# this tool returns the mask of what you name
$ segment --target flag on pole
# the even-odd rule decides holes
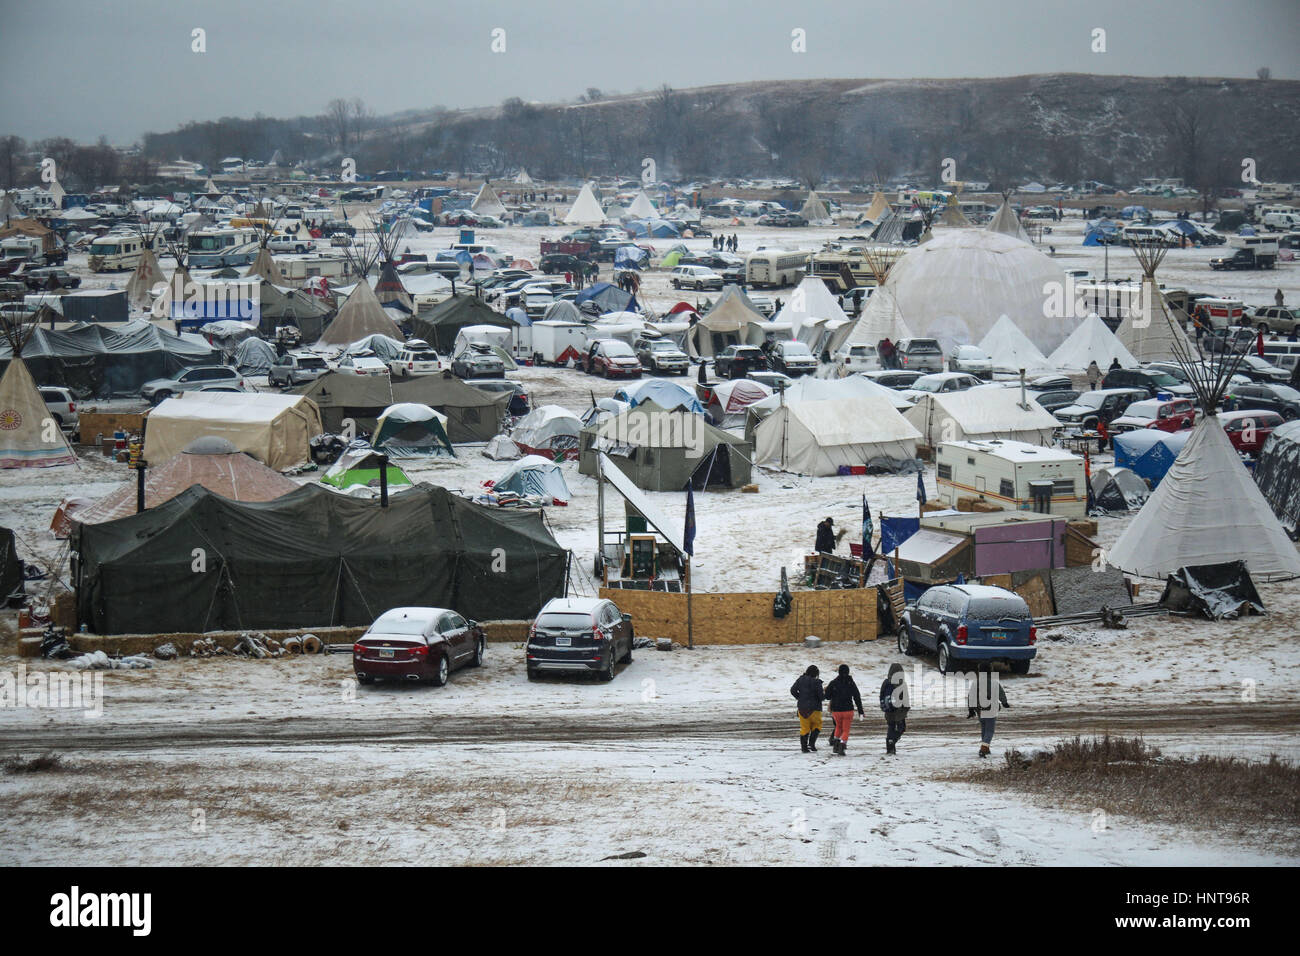
[[[688,482],[687,487],[687,500],[683,539],[684,547],[687,554],[693,556],[693,550],[696,528],[696,521],[692,487]]]
[[[918,480],[916,498],[920,506],[924,506],[927,501],[927,497],[924,485],[923,476],[923,472],[918,471]]]
[[[872,535],[873,531],[872,520],[865,494],[862,495],[862,556],[864,560],[874,555],[874,549],[872,543]]]

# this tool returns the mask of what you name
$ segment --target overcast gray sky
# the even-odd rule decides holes
[[[361,98],[378,115],[411,108],[491,106],[512,95],[539,101],[571,100],[589,86],[620,92],[754,80],[842,77],[880,78],[994,76],[1049,72],[1248,77],[1266,65],[1278,79],[1300,79],[1300,0],[888,0],[640,0],[538,0],[458,4],[426,0],[0,0],[0,131],[35,139],[62,134],[87,143],[102,134],[118,145],[188,122],[230,115],[287,117],[320,113],[332,97]],[[806,31],[806,53],[791,51],[794,29]],[[192,52],[195,28],[206,30],[206,53]],[[1093,30],[1105,30],[1106,53],[1093,52]],[[505,52],[492,52],[495,28],[504,29]]]

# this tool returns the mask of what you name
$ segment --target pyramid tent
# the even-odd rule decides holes
[[[626,210],[626,216],[637,219],[654,219],[659,218],[659,213],[643,190],[640,189]]]
[[[800,210],[799,215],[810,223],[823,223],[831,220],[831,216],[827,207],[815,191],[810,191],[805,202]]]
[[[529,175],[526,169],[521,168],[520,172],[515,176],[513,182],[518,185],[534,185],[534,180]]]
[[[882,460],[896,466],[916,459],[916,447],[922,436],[883,396],[858,396],[833,400],[788,402],[781,405],[755,429],[755,463],[799,474],[825,476],[838,474],[841,466],[862,466]]]
[[[166,283],[166,279],[151,249],[146,244],[139,263],[127,283],[126,290],[128,302],[132,308],[149,309],[155,304],[153,290]]]
[[[0,194],[0,220],[3,220],[3,225],[7,227],[10,220],[23,218],[23,214],[16,204],[11,194],[6,191]]]
[[[257,256],[244,276],[255,276],[273,284],[280,279],[278,271],[268,247],[264,245],[260,249]]]
[[[1255,580],[1284,580],[1300,576],[1300,555],[1242,462],[1216,415],[1206,415],[1198,424],[1164,479],[1107,554],[1108,563],[1127,573],[1150,578],[1164,578],[1185,567],[1242,560]]]
[[[1015,212],[1008,201],[1004,200],[1002,204],[985,228],[988,232],[1012,236],[1026,243],[1032,243],[1030,236],[1025,230]]]
[[[379,278],[374,287],[375,296],[384,308],[395,308],[409,315],[416,311],[414,301],[402,282],[393,264],[389,261],[384,263],[381,268]]]
[[[960,208],[960,202],[953,196],[947,203],[943,213],[939,218],[940,224],[952,228],[973,228],[973,225]]]
[[[585,183],[582,188],[572,207],[563,219],[565,225],[592,225],[603,224],[606,220],[606,216],[594,193],[590,183]]]
[[[62,431],[49,412],[24,361],[16,357],[10,361],[0,381],[0,468],[34,468],[76,464],[77,459]]]
[[[374,291],[367,281],[359,281],[354,288],[328,327],[318,340],[321,345],[347,345],[369,335],[379,333],[401,341],[406,339],[393,321],[385,312]]]
[[[874,223],[877,222],[892,211],[888,200],[882,192],[876,191],[873,195],[871,204],[862,217]]]
[[[829,290],[823,280],[814,276],[808,276],[801,281],[789,299],[772,319],[775,324],[789,323],[792,333],[797,337],[799,331],[805,324],[817,320],[847,321],[848,317],[843,311],[835,297]]]
[[[994,371],[1016,373],[1022,369],[1028,372],[1049,370],[1052,366],[1049,361],[1017,325],[1006,315],[1002,315],[978,345],[993,358]]]
[[[1189,353],[1194,350],[1181,326],[1168,316],[1165,306],[1163,293],[1159,291],[1153,279],[1144,277],[1142,284],[1141,309],[1127,309],[1116,332],[1118,339],[1138,362],[1167,361],[1176,358],[1179,348],[1185,348]]]
[[[485,216],[501,216],[508,212],[489,182],[485,181],[470,206],[471,211],[477,214]]]
[[[151,311],[153,318],[158,319],[176,318],[182,313],[186,299],[186,291],[194,287],[194,281],[185,265],[178,265],[160,296],[154,301]]]
[[[1085,371],[1094,360],[1103,372],[1117,359],[1123,368],[1135,368],[1140,364],[1096,313],[1091,313],[1048,358],[1049,364],[1055,369],[1066,371]]]
[[[210,197],[215,197],[220,196],[221,192],[216,186],[212,178],[209,177],[204,187],[204,195]]]
[[[228,440],[205,436],[192,442],[180,453],[160,463],[151,463],[145,474],[145,509],[157,507],[195,484],[235,501],[270,501],[297,489],[297,483],[240,451]],[[87,507],[74,512],[71,519],[80,523],[98,523],[113,520],[137,513],[137,480],[133,477]]]

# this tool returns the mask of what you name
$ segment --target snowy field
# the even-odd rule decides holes
[[[763,646],[638,653],[611,685],[556,677],[528,682],[519,645],[493,644],[483,669],[455,672],[448,687],[354,687],[347,655],[262,662],[183,659],[147,671],[106,673],[102,717],[52,710],[0,709],[0,756],[57,751],[68,766],[57,773],[0,776],[0,863],[594,863],[635,850],[650,864],[1296,864],[1296,834],[1242,841],[1207,824],[1193,832],[1110,816],[1107,829],[1094,830],[1095,808],[1027,805],[1024,797],[932,778],[976,763],[977,733],[953,687],[914,710],[898,758],[883,757],[882,722],[872,700],[890,661],[903,660],[892,640],[820,648]],[[1004,678],[1012,709],[1001,717],[993,750],[1049,744],[1076,733],[1140,733],[1168,753],[1300,757],[1300,589],[1294,583],[1259,586],[1270,614],[1239,623],[1142,617],[1121,632],[1089,627],[1045,629],[1031,674]],[[715,492],[697,494],[696,587],[702,591],[773,590],[782,566],[800,566],[822,516],[855,529],[864,492],[874,513],[915,514],[914,477],[807,478],[755,470],[759,493]],[[16,529],[21,556],[58,562],[61,548],[46,531],[54,509],[65,495],[100,496],[131,476],[125,467],[88,452],[77,468],[0,473],[0,524]],[[867,699],[846,758],[800,755],[789,684],[811,662],[827,676],[841,660],[850,664]],[[1300,301],[1300,273],[1291,261],[1270,272],[1211,273],[1205,262],[1219,250],[1172,250],[1159,274],[1165,284],[1270,304],[1275,287]],[[546,512],[556,538],[588,569],[595,551],[595,483],[566,463],[572,503]],[[618,386],[568,370],[521,369],[532,400],[581,410]],[[507,468],[466,444],[456,460],[406,468],[411,477],[473,494]],[[810,249],[853,229],[762,230],[738,225],[742,254],[762,244]],[[1079,247],[1081,224],[1067,221],[1052,236],[1061,266],[1103,272],[1103,250]],[[558,238],[563,227],[480,230],[480,240],[533,259],[541,237]],[[646,304],[662,310],[679,299],[662,274],[648,273],[641,286]],[[914,694],[938,679],[929,657],[906,660]],[[1111,249],[1111,277],[1140,275],[1131,251]],[[413,252],[432,252],[452,242],[454,229],[410,241]],[[682,494],[651,495],[674,521],[684,515]],[[1098,541],[1112,544],[1129,519],[1101,518]],[[86,286],[122,285],[126,277],[91,276]],[[0,672],[25,662],[6,656]]]

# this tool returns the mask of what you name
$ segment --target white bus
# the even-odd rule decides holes
[[[93,240],[89,250],[88,265],[92,272],[133,271],[139,264],[146,247],[146,241],[137,235],[114,234],[110,233]],[[161,239],[155,239],[152,243],[153,252],[161,249]]]
[[[189,265],[194,268],[220,268],[226,266],[246,265],[252,263],[258,254],[260,245],[257,231],[250,227],[215,227],[191,232],[186,239],[189,252]]]
[[[747,257],[745,269],[746,282],[754,288],[794,286],[800,282],[807,271],[810,255],[808,251],[763,250],[752,253]]]

